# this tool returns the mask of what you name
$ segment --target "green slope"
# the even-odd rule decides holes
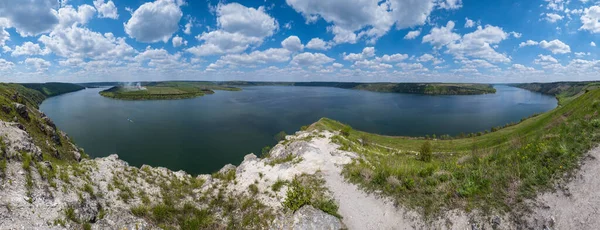
[[[78,91],[84,89],[86,88],[80,85],[68,83],[26,83],[21,85],[25,86],[27,88],[33,89],[38,91],[42,93],[44,96],[49,97],[55,96],[71,92],[72,92]]]
[[[358,152],[362,158],[345,167],[344,174],[347,179],[371,191],[378,191],[409,207],[419,210],[430,216],[442,210],[455,208],[509,211],[524,206],[523,200],[531,198],[539,192],[551,188],[556,179],[576,168],[580,159],[584,153],[600,142],[600,88],[581,92],[576,98],[555,109],[512,126],[479,136],[446,140],[385,136],[358,131],[336,121],[324,118],[313,124],[312,128],[343,132],[348,135],[341,134],[334,137],[334,141],[341,145],[341,149]],[[431,144],[433,154],[430,162],[423,158],[425,142]]]

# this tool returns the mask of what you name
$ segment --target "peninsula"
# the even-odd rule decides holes
[[[125,100],[159,100],[182,99],[192,98],[214,93],[214,90],[239,91],[241,89],[233,87],[219,85],[207,82],[151,82],[149,83],[138,83],[134,85],[125,85],[115,86],[100,92],[100,95],[111,98]]]

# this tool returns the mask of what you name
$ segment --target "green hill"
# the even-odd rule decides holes
[[[79,91],[80,90],[84,89],[86,88],[80,85],[68,83],[26,83],[24,84],[20,84],[28,88],[33,89],[38,91],[42,93],[44,96],[49,97],[55,96],[71,92]]]

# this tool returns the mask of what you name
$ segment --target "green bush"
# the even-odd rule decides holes
[[[325,200],[319,200],[314,203],[315,208],[319,209],[331,215],[341,218],[341,215],[337,212],[339,208],[338,206],[333,199],[329,199]]]
[[[426,162],[431,162],[432,158],[432,147],[430,142],[428,140],[421,145],[420,152],[420,160]]]
[[[349,136],[351,131],[352,131],[352,127],[348,126],[344,126],[341,130],[340,133],[344,136],[348,137]]]
[[[299,129],[302,131],[306,131],[308,128],[308,126],[303,126]]]
[[[272,186],[272,190],[276,192],[278,192],[281,188],[282,187],[284,186],[286,182],[282,180],[278,179]]]
[[[130,210],[133,215],[138,217],[142,217],[146,216],[146,215],[148,211],[146,207],[141,205],[140,206],[132,207]]]
[[[290,187],[289,187],[287,192],[287,196],[282,205],[287,209],[291,210],[294,212],[301,208],[302,206],[310,204],[312,196],[312,191],[305,187],[301,185],[299,181],[295,178],[291,183]]]
[[[287,135],[284,131],[280,131],[282,132],[277,133],[274,138],[275,138],[276,141],[281,141],[285,140],[285,139]]]
[[[270,154],[271,147],[270,146],[266,146],[262,148],[261,153],[261,157],[264,158],[268,158]]]
[[[251,194],[254,195],[258,194],[259,190],[256,184],[252,184],[248,187],[249,189]]]

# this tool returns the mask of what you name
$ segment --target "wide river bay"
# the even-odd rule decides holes
[[[184,170],[193,174],[214,172],[228,163],[239,164],[247,153],[259,154],[262,147],[275,145],[274,135],[281,131],[293,133],[304,125],[309,125],[324,116],[349,124],[354,128],[370,132],[389,135],[415,136],[468,133],[483,131],[492,127],[518,121],[524,117],[550,110],[557,106],[557,100],[553,97],[503,85],[496,85],[497,94],[465,96],[431,96],[372,92],[323,87],[302,87],[268,86],[245,87],[240,92],[218,91],[214,94],[192,99],[152,101],[124,101],[105,98],[97,93],[103,89],[88,89],[47,99],[42,103],[41,109],[82,148],[92,157],[101,157],[116,153],[122,159],[137,167],[143,164],[166,167],[173,170]]]

